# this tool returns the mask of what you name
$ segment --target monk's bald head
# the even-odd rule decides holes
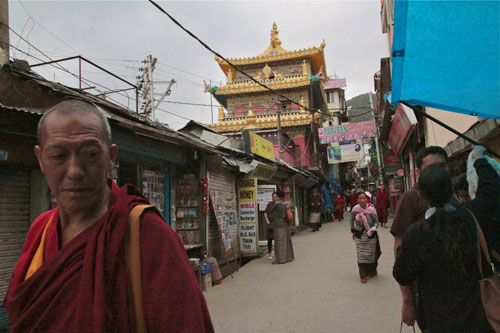
[[[105,135],[104,139],[106,144],[111,145],[112,138],[111,137],[111,131],[109,123],[104,112],[93,104],[78,100],[68,100],[60,103],[54,106],[45,112],[42,116],[38,124],[37,132],[39,145],[43,144],[42,143],[42,130],[45,123],[50,116],[54,114],[64,115],[68,116],[75,115],[84,116],[84,117],[92,115],[96,116],[99,120],[102,126]]]

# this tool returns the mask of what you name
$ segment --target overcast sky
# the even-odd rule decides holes
[[[203,78],[210,79],[218,85],[225,80],[225,76],[209,51],[179,28],[151,4],[145,1],[56,1],[9,1],[10,27],[46,55],[41,54],[11,32],[10,43],[21,50],[41,60],[38,60],[12,48],[11,57],[29,60],[30,64],[56,59],[80,54],[135,84],[143,58],[150,54],[159,59],[153,76],[155,80],[175,79],[178,83],[173,86],[171,95],[165,100],[179,102],[210,104],[210,95],[203,92]],[[255,56],[268,48],[273,21],[277,23],[282,47],[288,50],[296,50],[320,45],[323,39],[326,43],[325,58],[328,75],[347,79],[346,95],[347,99],[373,90],[373,74],[379,70],[380,58],[388,55],[387,36],[381,32],[380,1],[272,2],[237,1],[233,2],[192,1],[172,2],[159,1],[160,5],[183,25],[216,51],[228,58]],[[163,103],[160,108],[183,117],[206,123],[211,123],[211,106],[195,106],[179,104]],[[110,89],[126,88],[126,84],[85,65],[82,72],[85,78]],[[78,87],[78,79],[51,66],[46,65],[33,70],[49,79],[74,87]],[[176,128],[180,127],[188,121],[161,111],[157,113],[158,120]],[[134,92],[128,91],[130,98],[118,95],[109,95],[115,100],[135,110]],[[72,73],[78,74],[78,61],[68,61],[60,64]],[[218,119],[217,104],[214,99],[214,120]],[[159,92],[167,87],[158,86]],[[107,89],[98,87],[102,91]]]

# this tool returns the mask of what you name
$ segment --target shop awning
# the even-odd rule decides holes
[[[392,101],[395,106],[401,101],[414,105],[424,106],[487,118],[500,119],[500,64],[499,41],[500,32],[499,1],[441,1],[399,0],[395,2],[394,23],[394,36],[392,52]]]
[[[223,156],[223,158],[228,164],[232,166],[237,167],[240,172],[246,174],[250,177],[254,177],[258,179],[266,181],[270,181],[276,172],[278,168],[276,166],[260,162],[256,160],[247,161],[230,157]]]

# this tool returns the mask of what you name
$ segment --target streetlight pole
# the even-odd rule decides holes
[[[278,130],[277,128],[278,134],[278,145],[279,159],[282,160],[283,160],[283,150],[281,144],[281,110],[279,107],[277,110],[277,122]],[[286,100],[281,100],[280,103],[283,110],[284,112],[286,109]]]
[[[378,160],[379,170],[379,184],[383,184],[383,162],[381,158],[379,137],[380,131],[377,119],[376,120],[376,115],[375,111],[373,107],[372,95],[370,91],[369,95],[370,105],[370,112],[372,113],[375,125],[376,131],[375,139],[377,156]]]

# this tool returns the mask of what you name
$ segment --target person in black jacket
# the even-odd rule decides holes
[[[431,165],[422,171],[418,184],[419,190],[432,207],[428,209],[423,220],[412,225],[404,236],[402,244],[398,249],[393,274],[400,285],[409,285],[418,282],[419,306],[422,305],[423,314],[431,332],[494,332],[485,316],[481,300],[479,282],[480,276],[476,261],[477,255],[477,239],[475,223],[471,213],[475,215],[484,233],[488,245],[498,252],[500,248],[500,229],[496,219],[490,217],[500,215],[500,179],[495,171],[483,156],[484,147],[476,147],[473,152],[477,159],[474,165],[479,177],[478,190],[475,199],[458,208],[451,205],[449,201],[453,194],[453,186],[449,173],[438,165]],[[483,263],[486,277],[491,273],[491,268]]]

